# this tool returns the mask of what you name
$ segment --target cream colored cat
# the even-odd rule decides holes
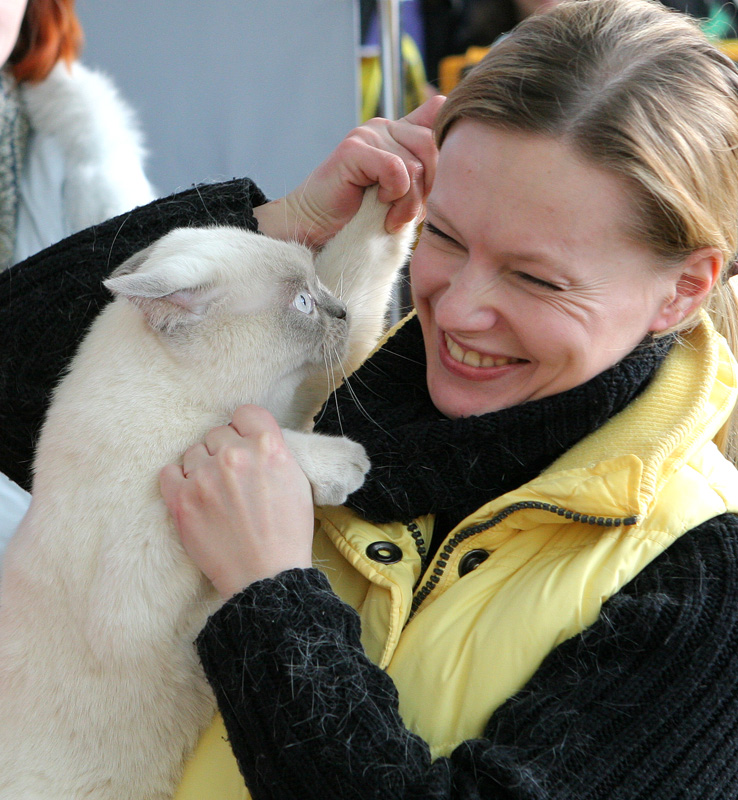
[[[121,266],[105,284],[119,297],[100,314],[56,392],[38,445],[31,507],[6,553],[0,593],[0,800],[165,800],[172,796],[184,762],[215,709],[192,642],[216,603],[213,589],[185,555],[158,491],[158,472],[214,426],[228,422],[236,406],[247,402],[266,406],[286,429],[287,440],[313,485],[317,503],[337,504],[362,483],[368,463],[362,447],[350,441],[307,433],[316,405],[328,395],[336,371],[354,369],[377,341],[395,275],[406,255],[410,229],[391,237],[384,232],[385,208],[370,190],[358,214],[314,260],[306,248],[231,228],[175,230]]]

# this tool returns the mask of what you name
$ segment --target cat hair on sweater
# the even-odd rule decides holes
[[[378,341],[396,274],[406,257],[413,226],[391,236],[383,228],[387,209],[369,189],[357,215],[315,256],[302,246],[234,228],[176,229],[124,263],[105,283],[117,297],[97,317],[55,393],[37,446],[31,507],[9,545],[0,582],[0,800],[170,800],[201,731],[210,723],[216,706],[192,643],[210,613],[219,605],[214,589],[184,552],[159,491],[157,474],[215,426],[229,422],[236,407],[249,402],[266,407],[283,427],[286,440],[312,484],[317,504],[339,504],[362,483],[369,464],[362,446],[345,439],[310,433],[313,414],[340,378],[357,367]]]

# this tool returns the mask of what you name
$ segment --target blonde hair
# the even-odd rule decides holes
[[[546,13],[530,16],[494,47],[454,90],[443,107],[435,127],[439,147],[456,121],[469,118],[505,129],[549,135],[567,143],[591,163],[618,174],[630,188],[635,207],[632,235],[649,246],[668,265],[674,265],[699,248],[715,247],[724,255],[724,272],[705,304],[717,328],[725,337],[734,353],[738,354],[738,305],[727,279],[738,252],[738,72],[733,62],[710,43],[692,20],[651,0],[568,0]],[[738,417],[736,413],[716,438],[719,448],[734,460],[738,451]],[[694,322],[694,315],[679,328],[685,329]]]

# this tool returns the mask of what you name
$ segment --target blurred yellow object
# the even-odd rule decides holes
[[[411,36],[403,34],[401,43],[404,78],[403,95],[406,114],[421,105],[428,96],[428,85],[422,57],[416,43]],[[379,54],[372,53],[361,57],[361,119],[363,123],[380,113],[380,101],[382,86],[382,74]],[[386,115],[387,111],[381,110]]]
[[[457,85],[467,70],[477,64],[489,52],[489,47],[482,47],[474,46],[467,49],[464,54],[447,56],[439,62],[439,87],[441,94],[446,95]]]
[[[381,94],[382,78],[380,61],[378,55],[370,55],[361,57],[361,121],[364,122],[376,115]]]
[[[738,39],[724,39],[726,40],[721,40],[715,43],[718,48],[725,54],[734,61],[738,61]]]

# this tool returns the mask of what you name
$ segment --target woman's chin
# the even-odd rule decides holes
[[[433,375],[429,369],[427,377],[428,389],[434,405],[441,413],[450,418],[457,418],[481,415],[513,406],[530,399],[527,394],[523,375],[530,362],[526,362],[501,368],[483,369],[476,369],[467,365],[455,364],[452,370],[442,367]]]
[[[502,409],[514,404],[501,397],[495,397],[493,393],[479,397],[479,391],[471,393],[465,392],[445,386],[435,388],[429,384],[429,393],[434,406],[446,417],[455,419],[481,415]]]

